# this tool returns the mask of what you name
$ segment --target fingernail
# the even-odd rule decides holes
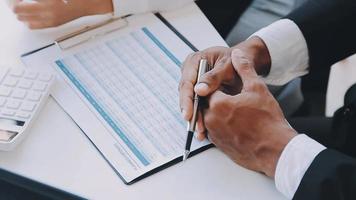
[[[199,139],[199,137],[200,133],[197,129],[194,135],[197,140]]]
[[[239,61],[240,64],[249,64],[249,60],[245,58],[240,58]]]
[[[196,133],[196,137],[199,141],[203,141],[205,139],[205,135],[202,133],[198,133],[197,135]]]
[[[196,131],[199,133],[203,132],[202,128],[199,124],[198,122],[196,126]]]
[[[244,55],[242,54],[244,54],[242,50],[238,49],[234,49],[232,52],[232,57],[240,57]]]
[[[185,120],[189,120],[186,118],[188,118],[187,113],[187,111],[183,109],[182,111],[182,115]]]
[[[198,91],[202,92],[203,91],[207,91],[209,88],[207,84],[205,83],[199,83],[199,84],[195,86],[195,90]]]

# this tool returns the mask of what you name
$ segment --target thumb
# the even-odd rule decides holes
[[[246,89],[250,88],[258,77],[258,76],[254,68],[254,65],[252,61],[248,59],[244,52],[242,50],[238,49],[234,49],[232,52],[231,56],[232,58],[232,63],[234,68],[237,72],[241,79],[243,84],[243,88]]]
[[[216,104],[214,103],[224,102],[228,97],[232,97],[231,96],[226,94],[223,92],[219,90],[216,91],[209,96],[208,101],[209,99],[209,104]]]
[[[234,69],[232,67],[227,67],[228,63],[231,66],[231,61],[229,60],[228,62],[224,61],[218,62],[215,64],[214,68],[206,73],[201,77],[199,82],[195,87],[195,92],[200,96],[207,96],[211,94],[220,88],[221,85],[224,80],[227,73],[231,73],[232,73]],[[230,72],[228,68],[231,68]]]

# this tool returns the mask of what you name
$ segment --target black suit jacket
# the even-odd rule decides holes
[[[355,53],[356,53],[356,0],[310,0],[286,17],[296,23],[302,32],[306,40],[310,58],[311,71],[317,72],[322,67],[329,67],[334,63]],[[345,150],[343,153],[329,149],[322,152],[317,156],[305,174],[293,199],[299,200],[316,199],[348,199],[356,200],[356,158],[347,155],[356,155],[356,145],[356,141],[347,141],[348,143],[352,142],[355,148],[349,148],[338,147]],[[344,134],[356,134],[356,130],[354,130]],[[354,136],[350,137],[346,136],[340,136],[347,138],[355,138]]]

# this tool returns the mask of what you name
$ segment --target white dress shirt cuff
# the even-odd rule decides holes
[[[317,155],[322,151],[326,149],[324,146],[314,140],[303,134],[300,134],[292,139],[287,145],[283,151],[281,155],[277,164],[275,176],[275,184],[277,189],[288,198],[292,199],[305,173]]]
[[[273,85],[283,85],[287,83],[293,79],[297,77],[302,76],[308,73],[309,62],[309,58],[307,44],[305,39],[302,33],[296,24],[292,21],[288,19],[283,19],[277,21],[266,27],[258,31],[251,36],[255,36],[259,37],[263,40],[267,47],[269,51],[271,58],[271,67],[270,72],[267,77],[264,77],[264,81],[268,84]]]

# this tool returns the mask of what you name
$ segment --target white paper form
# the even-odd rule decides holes
[[[148,27],[142,27],[121,35],[101,42],[73,53],[55,61],[54,67],[61,75],[87,106],[96,116],[99,122],[103,124],[107,131],[97,134],[110,135],[112,141],[102,142],[91,138],[92,141],[125,181],[129,182],[153,169],[181,156],[186,138],[186,122],[182,119],[178,103],[178,84],[180,77],[181,61],[160,40]],[[207,142],[193,142],[192,150],[197,149],[208,144]]]

